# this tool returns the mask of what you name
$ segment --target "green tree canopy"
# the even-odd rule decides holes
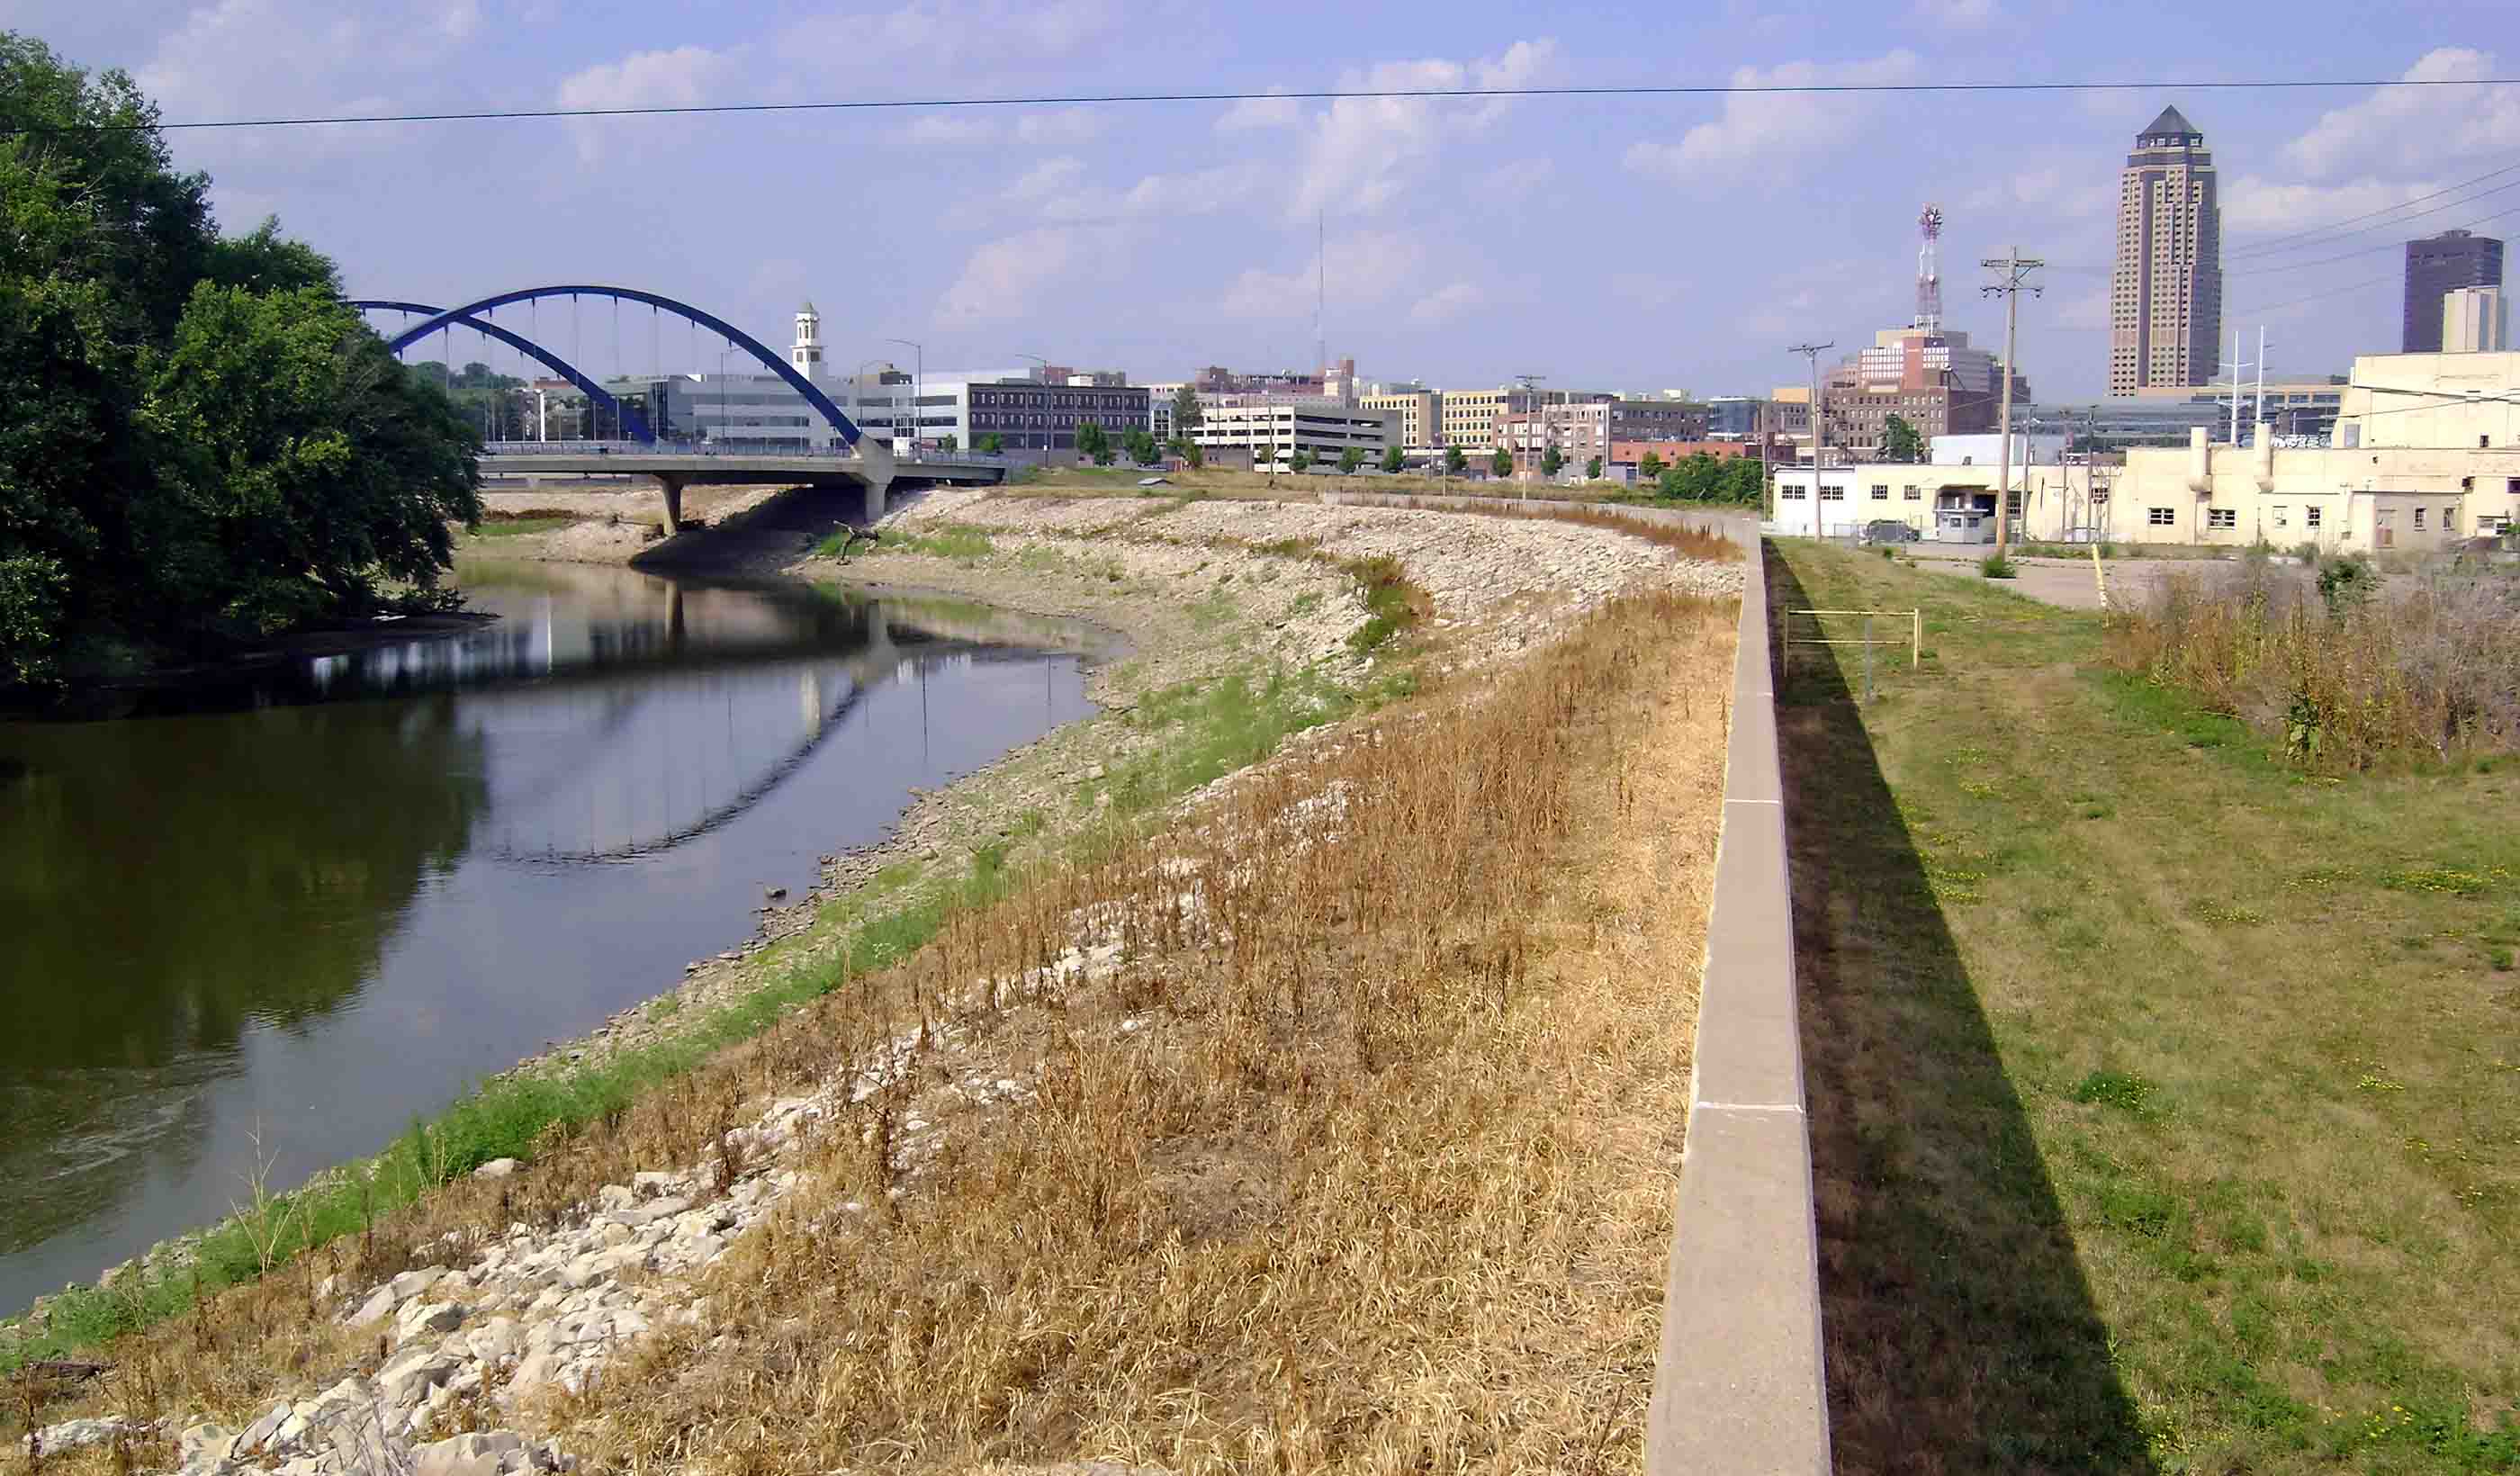
[[[1493,475],[1500,478],[1510,476],[1514,469],[1513,457],[1509,450],[1500,447],[1494,453],[1491,459],[1491,470]]]
[[[1381,470],[1388,474],[1398,474],[1404,470],[1406,463],[1405,455],[1401,447],[1391,446],[1386,449],[1380,461]]]
[[[1547,448],[1542,458],[1541,469],[1544,475],[1552,478],[1564,468],[1565,460],[1559,449],[1553,445]]]
[[[1172,425],[1177,433],[1185,435],[1203,425],[1203,411],[1198,396],[1189,384],[1185,383],[1175,393],[1172,403]]]
[[[1586,472],[1587,480],[1598,480],[1602,473],[1602,459],[1597,456],[1590,459],[1587,464]]]
[[[1080,422],[1075,429],[1075,450],[1092,458],[1097,465],[1108,466],[1114,458],[1108,435],[1100,424],[1092,422]]]
[[[1880,442],[1880,459],[1885,462],[1912,464],[1922,461],[1925,449],[1920,434],[1914,426],[1901,416],[1893,414],[1886,419]]]
[[[1287,462],[1290,470],[1299,474],[1308,471],[1315,460],[1308,449],[1298,446],[1288,455]]]
[[[1444,456],[1444,465],[1448,474],[1461,475],[1465,473],[1468,464],[1466,456],[1460,447],[1448,447]]]
[[[1134,426],[1123,436],[1123,446],[1132,462],[1142,467],[1154,465],[1160,458],[1161,450],[1150,431]]]
[[[1352,474],[1361,469],[1367,460],[1366,454],[1360,447],[1350,446],[1342,451],[1338,463],[1341,472]]]
[[[221,238],[206,203],[206,178],[173,170],[153,106],[121,71],[85,74],[31,38],[0,32],[0,685],[60,681],[89,641],[132,641],[188,649],[374,604],[385,580],[430,590],[452,555],[445,519],[477,519],[472,436],[444,395],[404,370],[339,296],[332,263],[268,221],[243,238]]]
[[[987,432],[978,437],[974,449],[981,453],[992,455],[1002,454],[1004,450],[1004,436],[998,432]]]
[[[1641,478],[1649,481],[1658,480],[1662,475],[1665,465],[1656,453],[1649,451],[1644,453],[1639,464],[1639,474]]]

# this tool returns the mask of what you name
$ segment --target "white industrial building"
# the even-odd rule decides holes
[[[1201,395],[1201,423],[1189,436],[1204,452],[1235,450],[1251,452],[1256,465],[1288,461],[1299,448],[1317,462],[1335,463],[1349,448],[1360,450],[1369,460],[1379,459],[1386,448],[1400,444],[1400,412],[1387,409],[1369,409],[1329,397],[1248,394]]]

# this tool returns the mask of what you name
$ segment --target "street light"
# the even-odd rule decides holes
[[[914,387],[912,410],[912,455],[916,458],[920,436],[922,414],[920,403],[923,393],[923,345],[906,338],[888,337],[886,341],[913,347],[916,354]],[[899,421],[896,416],[896,439]]]
[[[887,362],[879,357],[860,360],[854,377],[853,396],[862,421],[866,402],[865,385],[866,370],[869,365],[879,365]],[[897,416],[891,415],[890,396],[886,395],[888,425],[892,426],[896,439],[898,432]],[[878,375],[878,383],[881,387],[881,376]]]

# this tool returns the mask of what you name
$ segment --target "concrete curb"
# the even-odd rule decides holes
[[[1728,538],[1745,551],[1722,826],[1696,1038],[1690,1111],[1682,1158],[1660,1353],[1646,1429],[1645,1469],[1653,1476],[1721,1472],[1827,1473],[1831,1468],[1809,1139],[1798,1023],[1790,895],[1763,552],[1754,516],[1612,506],[1598,510],[1638,520],[1688,525]],[[1462,504],[1541,509],[1565,506],[1520,500],[1332,493],[1324,502],[1438,508]]]

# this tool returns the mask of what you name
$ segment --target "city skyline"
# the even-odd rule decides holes
[[[178,164],[211,170],[222,220],[241,231],[267,214],[340,260],[351,291],[446,302],[547,280],[613,280],[697,299],[776,344],[800,299],[821,301],[833,362],[918,338],[930,365],[998,364],[1022,351],[1168,380],[1206,365],[1315,368],[1315,271],[1328,280],[1321,337],[1372,379],[1491,385],[1545,368],[1560,382],[1757,394],[1796,379],[1788,343],[1859,335],[1911,317],[1917,202],[1944,202],[1950,325],[1987,343],[2002,326],[1968,263],[2015,245],[2051,262],[2023,313],[2020,366],[2050,399],[2090,399],[2105,389],[2111,214],[2128,139],[2165,107],[2181,108],[2213,141],[2230,261],[2225,329],[2271,328],[2271,377],[2341,372],[2353,354],[2395,347],[2404,240],[2491,221],[2510,198],[2456,201],[2304,255],[2279,249],[2284,237],[2417,199],[2484,171],[2520,143],[2514,88],[2182,93],[2177,86],[2048,97],[1778,95],[1655,100],[1342,100],[346,127],[169,136]],[[2335,74],[2336,56],[2365,57],[2369,75],[2498,75],[2484,4],[2382,20],[2344,11],[2318,47],[2264,35],[2260,17],[2178,14],[2187,51],[2164,57],[2143,48],[2142,29],[2006,0],[1941,0],[1849,18],[1818,42],[1790,14],[1732,6],[1712,29],[1650,14],[1552,29],[1497,5],[1451,8],[1435,56],[1403,14],[1348,26],[1351,54],[1327,58],[1238,17],[1176,5],[1141,15],[1091,0],[1036,8],[933,0],[847,12],[739,4],[700,17],[631,4],[589,28],[556,6],[412,0],[380,15],[331,20],[305,0],[227,0],[138,22],[44,0],[17,22],[83,67],[126,66],[174,119],[494,106],[627,106],[861,97],[1151,90],[2155,78],[2169,82]],[[633,342],[607,364],[611,324],[587,322],[589,369],[707,368]],[[1179,71],[1177,37],[1207,36],[1197,74]]]

